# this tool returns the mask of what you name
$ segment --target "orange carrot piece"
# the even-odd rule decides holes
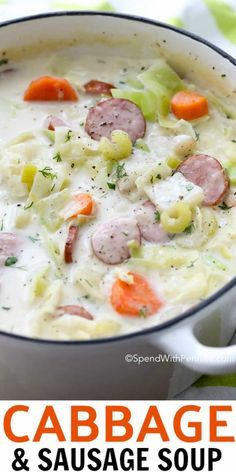
[[[203,116],[208,114],[208,103],[207,98],[196,92],[188,91],[180,91],[174,95],[171,101],[171,109],[174,115],[179,119],[192,120],[197,119]]]
[[[65,209],[64,214],[64,218],[67,219],[73,218],[79,215],[90,215],[93,209],[93,201],[92,196],[86,193],[80,193],[73,196],[73,201],[70,203],[68,205]]]
[[[128,284],[121,280],[117,279],[114,283],[112,287],[111,300],[113,307],[119,314],[124,315],[136,316],[145,317],[153,314],[157,312],[163,304],[163,303],[157,296],[146,280],[146,279],[139,275],[131,272],[130,273],[133,277],[134,284]]]
[[[50,76],[42,76],[37,79],[32,81],[29,85],[24,94],[24,100],[27,101],[78,101],[78,95],[76,91],[69,82],[69,81],[63,78],[59,78]]]

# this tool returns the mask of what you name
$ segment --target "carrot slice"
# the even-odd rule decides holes
[[[69,81],[63,78],[59,78],[50,76],[42,76],[37,79],[32,81],[29,85],[27,89],[24,94],[24,100],[27,101],[78,101],[78,95],[76,91],[69,82]]]
[[[208,103],[207,98],[196,92],[186,91],[180,91],[174,95],[171,101],[171,109],[173,113],[178,119],[193,120],[201,117],[208,114]]]
[[[121,280],[117,279],[114,283],[112,287],[111,300],[113,307],[118,313],[122,315],[141,316],[145,317],[153,314],[158,311],[163,304],[159,299],[147,281],[141,276],[132,272],[130,273],[133,277],[133,284],[128,284]]]
[[[93,209],[93,200],[90,194],[84,193],[80,193],[73,196],[73,201],[67,206],[63,212],[64,219],[68,219],[76,217],[78,215],[90,215]]]
[[[92,80],[90,81],[84,85],[84,90],[85,88],[86,93],[95,94],[95,95],[104,94],[112,96],[111,91],[111,89],[115,88],[112,84],[96,80]]]

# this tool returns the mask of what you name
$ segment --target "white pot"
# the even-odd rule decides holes
[[[52,342],[29,339],[0,332],[0,399],[105,399],[160,399],[169,397],[180,392],[192,383],[202,373],[223,373],[236,371],[236,346],[225,347],[233,335],[235,328],[236,278],[214,295],[182,315],[162,325],[133,334],[110,339],[80,342]],[[229,82],[229,86],[236,82],[236,61],[219,49],[199,38],[173,27],[138,18],[112,14],[68,12],[70,13],[49,14],[22,19],[2,24],[0,28],[0,39],[1,49],[9,53],[16,48],[27,48],[35,45],[40,49],[51,43],[72,44],[74,39],[80,39],[81,48],[88,51],[106,51],[112,46],[113,52],[130,56],[152,57],[159,51],[163,52],[171,63],[180,71],[190,73],[196,82],[196,77],[220,84]],[[181,362],[162,362],[158,357],[162,352],[182,357]],[[134,355],[133,362],[124,361],[126,353]],[[226,81],[220,80],[222,73],[227,75]]]

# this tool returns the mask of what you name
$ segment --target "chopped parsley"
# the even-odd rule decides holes
[[[160,212],[159,211],[155,211],[154,216],[155,214],[155,222],[160,222]]]
[[[41,240],[39,239],[41,238],[31,236],[29,234],[28,238],[34,243]]]
[[[0,231],[3,231],[4,227],[4,219],[2,218],[0,226]]]
[[[221,74],[221,77],[224,78],[226,77],[226,74]]]
[[[200,132],[199,134],[196,130],[195,132],[196,137],[196,141],[198,141],[200,136]]]
[[[33,205],[33,200],[28,206],[24,206],[24,210],[30,209]]]
[[[8,267],[12,266],[12,265],[16,264],[16,263],[18,260],[19,259],[15,256],[12,256],[8,257],[5,261],[4,265]]]
[[[0,59],[0,66],[3,65],[8,64],[9,60],[6,58],[2,58],[4,59]]]
[[[195,263],[197,260],[196,258],[195,260],[191,261],[189,265],[185,267],[188,268],[193,268],[195,264]]]
[[[1,306],[1,309],[8,311],[12,308],[11,307],[3,306]]]
[[[236,143],[236,139],[234,139],[230,140],[234,143]]]
[[[68,130],[68,131],[65,136],[65,142],[67,142],[71,140],[72,134],[72,130]]]
[[[192,232],[193,232],[195,228],[194,223],[191,223],[190,225],[185,228],[184,233],[187,234],[192,234]]]
[[[61,162],[62,161],[61,154],[60,152],[56,152],[58,153],[53,157],[53,161],[54,160],[57,162]]]
[[[50,167],[45,167],[42,169],[38,171],[46,178],[50,178],[52,180],[56,178],[57,178],[57,176],[54,172],[53,174],[52,171],[53,169]]]
[[[193,190],[193,185],[192,184],[188,184],[186,187],[186,190],[189,191]]]
[[[121,164],[117,164],[115,171],[116,172],[116,176],[117,180],[119,180],[127,176],[128,175],[125,169],[125,163]]]
[[[157,179],[161,180],[161,178],[162,178],[160,174],[157,174],[156,177]]]
[[[114,190],[116,189],[116,184],[111,182],[107,182],[107,185],[109,189]]]
[[[91,287],[93,287],[93,285],[89,280],[85,279],[84,279],[87,284]]]
[[[147,313],[148,315],[147,310],[148,312],[147,307],[143,306],[145,307],[143,307],[139,310],[139,314],[138,312],[139,317],[143,318],[147,318]]]
[[[219,208],[222,210],[227,211],[225,210],[230,210],[232,207],[229,206],[224,202],[223,201],[221,205],[218,205],[218,209]]]

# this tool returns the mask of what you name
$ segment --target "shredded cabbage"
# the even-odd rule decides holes
[[[63,261],[63,257],[64,255],[57,241],[53,239],[52,238],[45,227],[42,227],[42,234],[44,241],[45,247],[47,250],[49,255],[52,259],[56,267],[56,269],[59,269]],[[61,275],[59,270],[57,275]]]
[[[213,105],[222,113],[228,118],[235,119],[236,119],[236,115],[235,108],[230,106],[230,105],[225,102],[225,98],[221,98],[214,93],[214,94],[211,92],[207,92],[207,96],[210,102]]]
[[[62,160],[75,164],[79,165],[84,163],[87,158],[99,155],[100,153],[97,142],[88,137],[80,138],[80,131],[76,132],[67,127],[57,127],[55,131],[55,144],[54,148],[55,150],[55,154],[59,153]]]
[[[146,267],[156,269],[154,268],[163,269],[169,269],[172,267],[179,267],[183,265],[189,264],[193,261],[195,261],[199,258],[198,251],[178,249],[173,246],[162,246],[162,247],[154,245],[146,245],[139,248],[134,248],[130,247],[130,250],[132,258],[127,264],[137,264]]]
[[[74,279],[75,283],[83,289],[84,293],[96,299],[101,300],[105,298],[101,290],[100,283],[105,273],[105,270],[97,270],[86,266],[80,265],[75,271],[74,275]]]
[[[183,88],[183,84],[181,80],[174,70],[168,65],[164,59],[158,59],[148,69],[137,77],[138,81],[143,85],[143,89],[130,88],[118,89],[112,89],[112,95],[116,98],[124,98],[129,99],[139,106],[147,120],[153,121],[158,117],[164,117],[168,115],[170,102],[172,95]]]
[[[157,107],[155,95],[151,92],[147,90],[143,89],[139,90],[135,89],[115,89],[111,90],[113,98],[122,98],[130,100],[136,104],[142,111],[145,118],[151,121],[155,121],[157,117]]]
[[[195,212],[195,216],[192,224],[188,232],[177,236],[175,236],[175,243],[184,248],[198,248],[202,246],[212,237],[216,234],[218,227],[218,223],[215,214],[214,210],[207,208],[202,208],[196,207]]]
[[[50,267],[46,266],[37,271],[37,273],[33,275],[29,284],[29,297],[32,302],[36,301],[35,300],[35,299],[43,297],[45,294],[49,283],[48,278],[49,268]]]
[[[53,185],[51,180],[46,178],[39,172],[37,172],[34,178],[32,187],[31,188],[28,199],[28,203],[34,202],[34,203],[39,201],[50,194],[52,186]]]
[[[71,197],[69,191],[65,189],[61,191],[53,194],[47,197],[42,199],[36,203],[34,207],[40,218],[42,226],[43,225],[50,231],[54,232],[58,230],[64,221],[63,217],[60,212],[64,206],[69,202]]]

